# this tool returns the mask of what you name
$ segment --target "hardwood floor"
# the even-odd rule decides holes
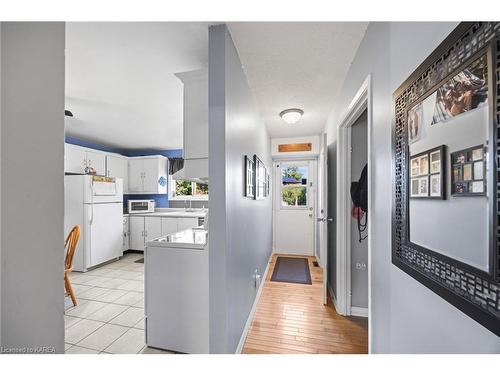
[[[277,256],[273,255],[269,269],[250,329],[243,348],[242,353],[275,354],[281,353],[294,354],[339,353],[367,353],[368,347],[368,323],[366,318],[346,317],[337,314],[331,302],[325,306],[322,302],[322,268],[313,266],[314,257],[309,257],[309,265],[311,273],[312,285],[277,282],[270,281]]]

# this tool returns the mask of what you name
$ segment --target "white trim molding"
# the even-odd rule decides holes
[[[252,322],[254,317],[257,305],[260,299],[260,296],[266,280],[270,265],[273,254],[271,254],[268,260],[266,268],[261,280],[258,291],[257,291],[255,299],[248,317],[244,328],[237,347],[235,353],[236,354],[241,354],[245,342]]]
[[[371,302],[371,246],[372,238],[371,225],[368,226],[368,307],[364,313],[360,308],[351,306],[351,262],[350,239],[350,195],[351,127],[363,112],[367,109],[368,135],[368,183],[369,189],[367,218],[369,223],[373,223],[373,217],[372,160],[371,142],[372,138],[372,107],[371,76],[368,75],[351,102],[338,126],[337,133],[338,146],[337,151],[337,210],[336,214],[337,220],[337,231],[336,248],[337,262],[336,267],[337,298],[336,308],[339,314],[346,315],[369,316],[369,342],[371,338],[371,324],[370,320]],[[362,313],[366,315],[357,315]]]
[[[368,308],[364,307],[351,306],[351,314],[352,316],[363,317],[368,317]]]

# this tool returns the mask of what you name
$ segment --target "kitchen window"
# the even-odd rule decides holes
[[[209,191],[208,184],[193,182],[187,180],[173,179],[172,176],[169,176],[169,190],[171,199],[176,200],[174,199],[180,200],[191,199],[208,200],[208,195]]]

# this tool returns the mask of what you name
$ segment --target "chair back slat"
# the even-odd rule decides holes
[[[72,229],[68,235],[65,242],[66,253],[65,264],[65,270],[71,270],[72,268],[74,254],[75,252],[80,235],[80,225],[75,225]]]

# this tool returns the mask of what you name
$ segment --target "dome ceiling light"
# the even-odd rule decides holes
[[[295,108],[294,108],[284,110],[280,113],[280,117],[288,124],[293,124],[299,121],[302,116],[304,112],[303,110]]]

